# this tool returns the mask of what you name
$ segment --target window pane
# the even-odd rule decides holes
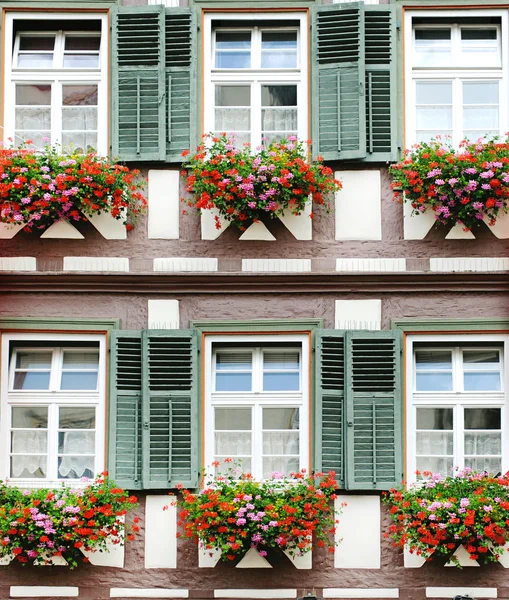
[[[450,351],[424,351],[420,350],[416,352],[416,367],[418,371],[423,370],[429,371],[432,370],[452,370],[452,356]]]
[[[52,353],[50,352],[36,352],[30,353],[22,352],[18,352],[17,356],[16,365],[16,369],[51,369]]]
[[[479,457],[476,458],[472,457],[465,457],[465,466],[469,467],[475,471],[480,472],[486,472],[494,474],[501,472],[501,458]]]
[[[452,107],[423,107],[421,106],[416,108],[416,114],[417,128],[421,130],[432,130],[438,135],[444,135],[444,131],[450,131],[452,127]]]
[[[299,432],[286,433],[282,432],[263,432],[263,453],[267,455],[299,455],[299,439],[300,435]]]
[[[64,352],[63,361],[63,369],[67,369],[71,368],[76,369],[97,369],[99,360],[99,352]]]
[[[465,412],[464,416],[465,422],[465,429],[501,429],[501,410],[498,408],[465,408]]]
[[[481,29],[461,28],[461,40],[497,40],[497,29]]]
[[[76,51],[99,51],[100,47],[100,36],[82,36],[66,35],[65,40],[65,50]]]
[[[215,408],[215,430],[251,430],[251,408]]]
[[[47,431],[43,430],[39,431],[24,431],[16,430],[11,432],[11,452],[17,454],[25,454],[29,453],[38,454],[47,454]]]
[[[422,472],[425,471],[429,471],[433,473],[439,473],[443,475],[451,475],[453,467],[453,457],[440,458],[442,457],[429,457],[417,457],[416,462],[416,469]]]
[[[98,85],[65,85],[63,88],[63,106],[96,106],[98,103]]]
[[[261,87],[262,95],[262,106],[266,107],[291,106],[297,106],[297,86],[293,85],[283,86],[285,85],[265,85]]]
[[[53,64],[53,53],[38,53],[40,54],[32,53],[22,53],[18,54],[18,59],[17,66],[20,68],[34,68],[32,69],[41,68],[52,68]]]
[[[95,431],[61,431],[58,435],[58,452],[67,455],[94,454],[95,446]]]
[[[218,371],[229,370],[227,371],[236,370],[247,371],[252,369],[252,353],[250,352],[225,353],[221,352],[217,352],[216,357],[216,370]]]
[[[49,388],[50,372],[34,371],[30,372],[19,372],[15,373],[13,389],[20,390],[46,390]]]
[[[463,351],[463,361],[466,368],[473,368],[476,370],[491,370],[500,368],[500,355],[498,351]]]
[[[288,69],[297,67],[297,36],[296,32],[281,32],[277,33],[269,32],[264,32],[262,35],[262,49],[261,64],[262,68],[273,68]]]
[[[281,457],[264,457],[263,462],[263,478],[270,479],[273,473],[283,473],[290,476],[290,473],[299,471],[299,457]]]
[[[66,68],[82,69],[89,68],[99,68],[99,54],[84,54],[64,54],[63,63],[63,67]]]
[[[263,376],[263,387],[264,391],[298,391],[300,388],[300,373],[296,372],[265,372]]]
[[[95,429],[95,408],[93,407],[86,408],[68,407],[61,407],[59,410],[59,429]]]
[[[251,64],[251,54],[250,50],[251,44],[251,32],[216,32],[216,47],[215,68],[234,68],[239,69],[250,68]]]
[[[464,104],[498,104],[499,100],[499,82],[495,81],[490,81],[486,82],[463,82],[463,100]]]
[[[452,373],[416,373],[416,391],[452,391]]]
[[[54,51],[55,36],[39,36],[33,35],[29,36],[23,35],[20,38],[19,51]]]
[[[464,372],[464,391],[500,391],[501,387],[500,374],[496,372],[491,373],[487,372]]]
[[[12,428],[25,428],[34,429],[47,428],[48,424],[48,407],[12,407]]]
[[[430,42],[432,41],[447,40],[451,40],[451,30],[447,28],[439,28],[435,29],[429,28],[424,29],[415,29],[415,39],[419,41],[421,40]]]
[[[451,432],[444,433],[435,431],[422,431],[417,432],[416,441],[416,455],[427,455],[436,456],[453,455],[454,450],[453,441],[453,433]]]
[[[11,456],[11,477],[14,478],[32,479],[45,478],[47,475],[47,456],[33,456],[27,455],[25,456]]]
[[[247,433],[231,432],[215,432],[215,453],[216,455],[233,457],[247,455],[247,456],[251,455],[251,432]]]
[[[97,380],[98,376],[97,372],[64,371],[66,372],[62,372],[60,390],[97,390]]]
[[[268,430],[291,429],[299,429],[299,408],[263,408],[263,429]]]
[[[299,352],[279,352],[275,353],[269,352],[264,352],[264,369],[266,370],[299,369],[300,365],[299,360]]]
[[[451,28],[427,28],[425,29],[415,29],[414,56],[414,66],[450,66],[452,57],[452,51]]]
[[[239,106],[250,107],[250,86],[241,86],[217,85],[215,89],[216,106]]]
[[[501,437],[501,433],[465,433],[465,455],[501,455],[502,451]]]
[[[216,375],[216,391],[251,391],[252,385],[251,383],[252,379],[251,373],[222,373],[218,372]]]
[[[498,66],[500,59],[499,42],[497,38],[497,31],[495,28],[487,29],[481,29],[461,28],[461,50],[462,58],[468,61],[468,66],[473,67],[477,66],[488,67]]]
[[[453,408],[417,408],[417,429],[434,430],[453,430]]]
[[[452,82],[448,81],[444,82],[431,81],[433,82],[423,81],[416,81],[416,100],[417,104],[431,104],[435,105],[444,104],[452,104]]]
[[[83,477],[92,478],[94,477],[95,463],[95,456],[64,456],[62,457],[58,457],[58,475],[59,479],[79,479]]]

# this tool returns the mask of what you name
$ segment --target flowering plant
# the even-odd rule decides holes
[[[433,475],[428,472],[424,472],[425,479],[405,490],[392,490],[383,497],[383,502],[391,506],[390,511],[393,523],[385,537],[392,537],[395,546],[403,547],[407,546],[411,552],[430,560],[435,555],[441,555],[452,561],[456,566],[460,566],[458,558],[452,554],[460,544],[464,545],[472,560],[496,561],[504,550],[505,544],[509,542],[509,475],[496,477],[466,469],[451,476]]]
[[[139,530],[137,517],[129,528],[122,517],[137,504],[137,498],[129,495],[127,491],[116,487],[105,472],[85,488],[75,489],[65,487],[55,490],[42,489],[24,490],[3,484],[0,485],[0,557],[13,556],[15,560],[23,564],[43,565],[50,563],[53,557],[60,556],[66,560],[70,568],[76,567],[79,562],[87,562],[88,558],[81,551],[105,551],[108,539],[114,544],[123,544],[125,538],[134,540],[134,534]]]
[[[330,502],[335,498],[335,473],[306,475],[304,471],[290,474],[290,479],[279,473],[273,473],[271,480],[254,481],[250,474],[243,474],[238,466],[211,477],[201,492],[196,494],[183,490],[182,509],[179,515],[179,525],[183,527],[185,537],[194,539],[209,550],[221,550],[223,560],[232,560],[243,555],[250,548],[256,548],[263,557],[267,554],[266,548],[281,548],[293,556],[303,554],[313,549],[313,534],[318,547],[329,547],[329,551],[333,551],[334,543],[330,536],[335,533],[336,514]],[[212,465],[217,467],[220,463],[216,462]]]
[[[304,144],[294,136],[264,146],[256,153],[252,153],[248,143],[240,149],[235,147],[233,139],[224,134],[218,137],[206,134],[196,153],[185,160],[183,175],[186,179],[186,190],[194,196],[187,204],[201,210],[216,208],[221,216],[243,230],[262,215],[272,218],[279,217],[287,210],[296,215],[300,215],[311,198],[316,204],[324,204],[329,194],[341,188],[340,182],[334,179],[332,169],[324,166],[320,157],[310,163],[306,162]],[[215,215],[216,227],[221,228],[219,216]],[[184,151],[182,156],[187,157],[190,151]],[[210,148],[207,142],[211,138]]]
[[[467,231],[484,219],[490,226],[494,225],[500,213],[509,213],[509,137],[504,141],[500,141],[496,138],[489,140],[473,142],[463,141],[458,151],[449,144],[437,140],[417,145],[407,153],[403,161],[389,168],[394,180],[393,187],[401,187],[404,193],[404,199],[412,204],[413,214],[419,214],[431,209],[435,214],[435,218],[442,223],[452,226],[459,222]],[[395,191],[394,198],[400,200],[400,191]]]
[[[112,162],[93,153],[85,154],[63,154],[55,147],[47,147],[42,151],[36,151],[23,145],[18,148],[0,148],[0,222],[13,225],[22,224],[27,232],[34,229],[44,230],[59,219],[70,219],[77,221],[102,212],[110,213],[115,219],[122,220],[128,229],[132,229],[137,215],[144,212],[147,202],[140,190],[144,182],[136,179],[140,172]]]

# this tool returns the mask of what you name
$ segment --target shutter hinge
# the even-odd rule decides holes
[[[143,429],[148,430],[149,428],[149,422],[147,421],[146,420],[143,424]]]
[[[159,96],[158,100],[158,104],[161,104],[163,101],[165,97],[166,93],[164,92]]]

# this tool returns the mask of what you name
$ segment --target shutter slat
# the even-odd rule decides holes
[[[119,486],[131,489],[140,489],[142,484],[141,470],[142,460],[142,435],[141,402],[142,380],[142,355],[141,332],[119,331],[110,332],[110,378],[108,455],[109,459],[108,470]]]
[[[348,331],[346,335],[345,351],[346,371],[345,399],[347,424],[346,431],[347,473],[346,481],[348,489],[388,489],[402,482],[402,412],[400,379],[401,375],[401,353],[399,332],[385,331],[374,332],[362,331]]]
[[[143,354],[145,358],[143,366],[143,420],[144,426],[143,480],[145,489],[171,488],[179,484],[189,487],[195,487],[198,482],[197,416],[198,412],[197,379],[197,351],[196,332],[185,330],[148,330],[143,332]]]
[[[124,160],[146,161],[164,159],[166,154],[165,141],[165,129],[164,34],[165,24],[163,6],[121,7],[112,8],[112,44],[113,52],[112,65],[113,89],[117,91],[113,96],[113,121],[112,126],[113,154]]]
[[[313,122],[314,154],[323,156],[325,160],[364,158],[366,154],[366,114],[364,88],[365,73],[364,8],[363,4],[335,5],[313,7],[313,87],[318,99],[318,106],[313,108]]]
[[[339,488],[344,485],[344,386],[345,379],[344,344],[344,333],[336,330],[318,330],[316,334],[315,399],[315,470],[327,472],[332,470],[336,472],[336,479]]]

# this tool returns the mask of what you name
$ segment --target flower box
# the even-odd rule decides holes
[[[412,209],[411,214],[418,215],[432,213],[437,221],[452,228],[459,224],[466,233],[477,227],[484,221],[491,227],[495,226],[499,217],[509,211],[509,138],[502,142],[496,139],[480,141],[473,143],[464,141],[459,149],[455,149],[449,144],[436,140],[418,145],[406,153],[405,160],[389,168],[394,181],[394,199],[409,203]]]
[[[273,478],[259,482],[253,480],[249,474],[243,474],[240,469],[229,468],[224,472],[220,472],[208,480],[203,490],[197,494],[184,490],[179,517],[179,524],[184,530],[177,535],[193,539],[199,544],[203,566],[213,566],[218,560],[231,561],[247,558],[248,552],[251,560],[265,557],[269,548],[279,549],[292,558],[299,558],[312,551],[314,546],[327,547],[333,553],[335,544],[333,537],[337,521],[333,503],[336,485],[334,473],[305,476],[303,472],[291,473],[289,479],[279,474],[273,474]],[[206,559],[208,553],[210,560]]]
[[[42,151],[35,151],[23,146],[19,148],[0,148],[0,224],[4,230],[2,237],[13,237],[20,226],[26,231],[45,231],[57,222],[75,222],[85,219],[91,220],[99,230],[104,227],[104,215],[108,215],[124,224],[127,229],[132,229],[137,216],[145,211],[147,202],[140,190],[143,184],[137,177],[140,173],[120,164],[115,164],[95,154],[63,154],[55,148],[47,147]],[[14,232],[9,235],[9,228]]]
[[[291,136],[278,142],[273,142],[253,153],[248,144],[238,149],[233,140],[224,134],[218,137],[205,134],[203,142],[192,157],[188,150],[182,154],[186,159],[182,173],[186,180],[186,191],[191,194],[190,199],[184,199],[188,206],[203,210],[214,211],[215,227],[219,230],[231,222],[244,232],[254,223],[269,219],[282,218],[288,220],[289,215],[302,215],[310,203],[327,204],[328,196],[341,188],[340,182],[334,179],[332,169],[324,166],[320,157],[310,163],[305,160],[306,152],[303,143]],[[207,233],[207,239],[213,237]],[[308,211],[312,219],[313,213]]]
[[[127,527],[124,516],[136,505],[137,498],[129,495],[127,491],[117,487],[104,473],[88,486],[75,489],[64,486],[55,490],[42,489],[24,490],[3,484],[0,487],[0,564],[7,564],[13,560],[23,564],[42,566],[49,564],[68,566],[72,569],[82,562],[95,562],[89,558],[96,552],[106,552],[113,546],[124,544],[125,538],[132,539],[139,528],[135,517],[133,525]]]
[[[424,472],[424,479],[405,490],[391,490],[382,500],[390,506],[390,514],[393,522],[385,536],[392,538],[395,546],[405,549],[409,553],[428,561],[436,557],[443,557],[449,566],[464,566],[466,555],[471,561],[484,562],[498,561],[509,545],[509,476],[496,477],[466,469],[448,477]]]

